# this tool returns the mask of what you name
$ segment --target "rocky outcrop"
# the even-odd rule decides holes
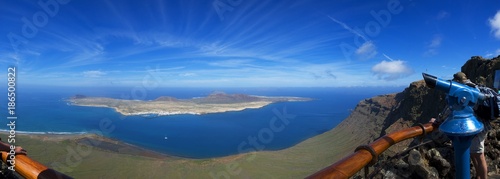
[[[179,101],[179,100],[173,97],[167,96],[162,96],[157,98],[153,101]]]
[[[472,81],[476,83],[485,85],[489,87],[493,87],[493,82],[496,70],[500,70],[500,56],[497,57],[492,59],[485,59],[479,56],[473,56],[462,66],[461,71],[465,73],[469,78]]]
[[[427,123],[429,119],[438,115],[445,106],[445,94],[439,91],[428,88],[423,81],[418,81],[410,84],[403,92],[395,94],[374,97],[360,102],[349,118],[342,122],[340,126],[356,128],[348,124],[359,124],[360,129],[356,131],[365,136],[368,142],[372,141],[386,134],[421,123]],[[420,139],[403,141],[391,147],[379,157],[380,161],[371,168],[370,177],[373,178],[454,178],[454,172],[453,151],[452,144],[444,134],[435,132],[421,141]],[[492,87],[495,73],[495,70],[500,69],[500,56],[493,59],[485,59],[481,57],[474,56],[466,62],[461,69],[474,82]],[[500,163],[500,125],[493,123],[493,128],[489,133],[485,144],[487,161],[490,175],[494,175],[499,173]],[[354,178],[359,178],[365,175],[361,172]],[[474,176],[475,172],[471,166],[471,175]]]

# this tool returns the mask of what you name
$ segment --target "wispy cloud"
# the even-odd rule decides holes
[[[104,75],[106,75],[106,73],[98,70],[95,70],[91,71],[85,71],[83,72],[83,76],[87,78],[98,78]]]
[[[436,35],[431,42],[428,47],[431,48],[436,48],[440,46],[442,41],[442,40],[441,36],[437,35]]]
[[[291,64],[268,63],[268,65],[260,67],[253,67],[249,66],[226,68],[228,67],[216,68],[183,68],[170,71],[161,71],[155,74],[161,76],[164,81],[163,85],[170,86],[188,86],[193,87],[202,85],[203,86],[264,86],[269,87],[286,86],[361,86],[369,84],[374,85],[367,76],[371,77],[368,65],[364,64],[340,63],[332,63],[318,64],[303,62]]]
[[[8,57],[23,63],[23,73],[26,73],[26,80],[37,84],[48,80],[70,85],[109,84],[140,85],[146,76],[153,75],[162,79],[162,85],[167,86],[351,86],[378,85],[377,79],[372,73],[391,75],[390,71],[371,71],[373,62],[346,62],[339,53],[338,46],[345,39],[354,37],[358,40],[351,50],[352,56],[362,60],[377,57],[378,46],[385,47],[382,41],[372,41],[360,31],[339,20],[330,16],[326,17],[311,9],[311,13],[293,14],[289,12],[305,9],[299,5],[291,7],[288,2],[246,2],[231,12],[226,12],[225,21],[214,23],[210,17],[199,17],[205,5],[212,7],[210,2],[193,5],[196,1],[156,1],[156,4],[140,3],[116,3],[108,0],[103,2],[91,2],[90,5],[101,5],[107,9],[97,12],[80,10],[74,14],[70,11],[67,16],[50,19],[50,25],[40,31],[40,35],[29,42],[34,53],[23,52],[23,56]],[[144,13],[138,13],[127,9],[140,7]],[[311,4],[307,0],[296,3]],[[184,11],[176,13],[179,7]]]
[[[327,17],[331,19],[331,20],[338,24],[343,28],[348,31],[352,34],[359,37],[365,41],[364,43],[355,50],[355,54],[357,58],[361,60],[365,60],[373,58],[379,52],[377,52],[375,44],[361,33],[348,26],[347,24],[334,18],[330,16]]]
[[[368,41],[370,41],[367,38],[357,31],[348,26],[347,24],[340,21],[330,16],[328,16],[331,20],[340,25],[345,29],[347,30],[351,33],[362,38],[363,40]]]
[[[250,63],[254,60],[244,59],[230,59],[232,60],[228,60],[212,61],[208,63],[208,64],[212,66],[225,67],[232,67],[230,68],[238,67],[253,66],[255,66]]]
[[[500,49],[497,49],[495,52],[495,56],[496,56],[500,55]]]
[[[391,61],[394,61],[394,59],[385,54],[382,55]]]
[[[500,39],[500,11],[496,11],[498,12],[494,15],[494,17],[488,19],[490,20],[488,20],[491,27],[491,30],[496,38],[499,39]]]
[[[335,79],[337,79],[337,77],[332,70],[326,70],[325,72],[328,77]]]
[[[359,59],[364,60],[370,59],[374,57],[378,53],[375,46],[372,41],[368,41],[364,43],[363,44],[363,45],[358,48],[355,52],[355,53]]]
[[[183,73],[179,74],[179,76],[184,77],[190,77],[197,76],[196,73],[191,73],[187,72],[189,73]]]
[[[309,73],[314,77],[315,80],[322,79],[337,79],[337,77],[333,71],[331,70],[323,70],[325,71],[313,72]]]
[[[199,48],[202,52],[206,52],[208,54],[213,55],[217,55],[225,53],[225,49],[229,48],[228,47],[228,45],[221,44],[221,42],[213,42],[213,43],[201,45]]]
[[[493,57],[499,56],[500,54],[500,49],[498,49],[493,52],[489,52],[489,51],[485,53],[487,54],[483,55],[488,58]]]
[[[424,55],[428,56],[432,56],[438,54],[438,50],[442,43],[442,36],[437,34],[438,35],[434,35],[433,39],[430,41],[426,47],[427,50],[425,51]]]

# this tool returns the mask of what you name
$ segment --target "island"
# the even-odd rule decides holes
[[[163,96],[156,99],[148,101],[116,99],[103,97],[89,97],[82,95],[76,95],[68,99],[69,105],[80,106],[101,107],[112,108],[123,115],[152,115],[157,116],[183,114],[192,114],[197,115],[213,113],[219,113],[231,111],[239,111],[247,109],[254,109],[263,107],[272,103],[280,102],[301,101],[307,101],[312,100],[311,98],[295,97],[274,97],[258,96],[242,94],[228,94],[221,92],[214,92],[206,97],[202,97],[189,99],[178,99],[173,97]]]

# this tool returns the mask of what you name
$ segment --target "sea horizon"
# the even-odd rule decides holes
[[[386,88],[368,87],[338,88],[224,88],[220,89],[208,88],[199,89],[195,88],[161,88],[147,91],[147,95],[143,96],[138,100],[152,100],[162,96],[169,96],[181,99],[187,99],[206,96],[215,91],[223,91],[229,94],[243,94],[265,96],[287,96],[312,98],[315,100],[304,102],[283,102],[275,103],[256,109],[248,109],[241,111],[196,115],[185,114],[154,117],[140,116],[124,116],[109,108],[71,106],[64,100],[76,94],[124,99],[133,99],[131,95],[127,96],[131,89],[126,87],[96,88],[67,87],[63,90],[56,91],[40,88],[24,89],[20,88],[18,98],[18,119],[16,129],[18,133],[37,134],[84,134],[88,133],[97,134],[150,150],[173,156],[196,159],[221,157],[254,151],[267,151],[287,149],[303,141],[332,129],[345,119],[361,100],[378,95],[400,92],[405,88],[401,87]],[[278,119],[284,115],[288,115],[288,123],[271,123],[274,118]],[[0,131],[9,130],[5,128]]]

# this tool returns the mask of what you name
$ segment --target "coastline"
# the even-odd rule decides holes
[[[220,157],[197,159],[172,156],[161,154],[147,154],[149,150],[142,148],[135,150],[126,150],[130,145],[111,138],[86,134],[41,134],[37,133],[19,134],[19,145],[27,149],[30,157],[52,168],[77,178],[104,178],[135,178],[146,176],[153,178],[209,178],[213,176],[223,176],[218,174],[229,173],[230,178],[268,178],[272,176],[278,178],[303,178],[341,158],[347,153],[353,150],[351,146],[357,146],[360,141],[356,140],[351,130],[340,129],[339,125],[321,134],[311,137],[284,149],[251,152]],[[81,150],[91,150],[88,153],[84,152],[80,157],[72,157],[73,151],[68,152],[70,148],[77,152]],[[103,145],[97,145],[88,149],[88,144],[92,144],[94,140],[102,141]],[[233,168],[237,172],[233,174],[226,168]],[[244,149],[253,149],[250,145]],[[60,162],[63,167],[58,167]],[[293,172],[289,168],[294,168]]]
[[[275,150],[264,150],[244,153],[234,154],[219,157],[207,158],[193,158],[171,155],[142,147],[116,139],[91,133],[58,133],[56,134],[36,132],[33,133],[29,132],[16,132],[16,137],[24,138],[25,137],[43,142],[52,142],[59,143],[67,141],[68,142],[73,142],[79,145],[85,145],[93,148],[112,153],[146,157],[163,160],[162,159],[192,160],[215,160],[219,159],[226,160],[225,158],[239,158],[239,156],[246,155],[253,153],[274,152],[278,152],[292,148],[302,143],[298,143],[287,148]],[[17,141],[22,148],[29,149],[29,146],[22,145],[22,139]],[[0,131],[0,136],[7,136],[10,134],[4,131]],[[303,142],[316,137],[315,136],[303,141]],[[329,132],[335,129],[335,128],[325,132],[325,133]],[[319,133],[317,136],[324,135]],[[4,138],[0,137],[0,141]]]
[[[160,116],[184,114],[200,115],[204,114],[230,112],[235,111],[241,111],[247,109],[258,109],[273,103],[280,102],[291,102],[310,101],[310,98],[294,97],[274,97],[258,96],[239,94],[213,94],[202,98],[182,99],[182,100],[166,96],[159,97],[158,99],[149,101],[116,99],[103,97],[87,97],[83,95],[76,95],[67,100],[67,104],[75,106],[96,107],[112,108],[117,112],[123,115],[129,116],[136,115],[156,115]]]
[[[205,178],[218,175],[227,171],[228,166],[240,171],[234,175],[238,177],[253,177],[262,178],[271,174],[275,177],[281,178],[298,177],[302,178],[309,175],[343,156],[347,152],[351,152],[352,144],[360,142],[349,137],[342,137],[351,132],[346,128],[336,128],[305,140],[295,145],[285,149],[269,151],[257,151],[221,157],[201,159],[186,158],[169,155],[153,151],[114,139],[93,134],[16,134],[17,144],[27,150],[30,157],[51,168],[77,178],[86,177],[109,177],[114,178],[147,176],[151,178],[177,178],[181,177],[196,178]],[[9,134],[6,132],[0,132],[0,136]],[[289,168],[296,168],[291,172]],[[323,150],[327,148],[332,150]]]
[[[29,151],[30,146],[23,145],[23,141],[22,138],[29,138],[34,140],[38,140],[42,142],[53,142],[58,143],[65,142],[72,142],[79,145],[84,145],[97,149],[109,152],[134,156],[140,156],[158,159],[180,159],[180,157],[165,154],[131,144],[115,139],[107,137],[89,133],[75,134],[49,134],[51,133],[44,134],[22,133],[16,133],[16,137],[20,137],[21,139],[16,141],[18,144]],[[4,131],[0,131],[0,136],[7,136],[10,134]],[[30,153],[27,154],[30,156]]]
[[[287,148],[278,150],[254,151],[221,157],[200,159],[179,157],[153,151],[114,139],[93,134],[65,134],[16,133],[16,144],[26,149],[29,157],[51,168],[76,178],[139,178],[145,176],[152,178],[206,178],[215,177],[227,174],[231,177],[244,178],[248,177],[255,178],[267,178],[271,175],[276,178],[303,178],[309,175],[339,159],[364,141],[352,134],[352,128],[342,128],[340,124],[330,130],[305,140]],[[8,137],[8,132],[0,131],[0,137]],[[228,168],[238,172],[229,174]],[[342,123],[348,122],[346,117]]]

